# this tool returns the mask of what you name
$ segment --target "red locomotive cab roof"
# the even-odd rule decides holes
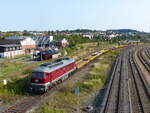
[[[65,66],[75,62],[75,60],[71,58],[61,58],[63,59],[59,59],[55,61],[48,63],[43,64],[41,65],[32,72],[53,72],[53,71]]]

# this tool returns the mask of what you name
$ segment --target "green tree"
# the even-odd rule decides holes
[[[23,33],[24,36],[30,36],[31,35],[30,32],[29,32],[26,30],[24,30]]]

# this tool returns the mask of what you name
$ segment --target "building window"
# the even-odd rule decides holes
[[[17,50],[19,50],[19,47],[16,47]]]
[[[9,51],[12,51],[12,48],[10,46]]]
[[[15,47],[13,47],[13,50],[15,50]]]
[[[6,53],[8,50],[8,48],[5,48]]]

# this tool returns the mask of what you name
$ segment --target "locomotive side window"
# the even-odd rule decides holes
[[[44,73],[38,72],[37,74],[38,76],[37,77],[41,79],[44,78]]]
[[[32,78],[36,78],[36,73],[32,73],[31,76]]]

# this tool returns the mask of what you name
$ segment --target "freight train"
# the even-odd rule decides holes
[[[69,77],[69,75],[77,69],[77,67],[74,59],[70,58],[61,58],[63,59],[59,59],[54,61],[50,63],[46,63],[41,65],[37,68],[34,70],[33,71],[31,75],[31,84],[29,89],[31,93],[32,92],[43,93],[45,92],[51,87],[64,80]]]
[[[117,47],[113,48],[103,49],[97,52],[96,52],[89,56],[79,60],[80,61],[75,62],[75,60],[71,58],[65,58],[59,59],[50,63],[46,63],[41,65],[33,71],[31,75],[31,79],[30,92],[45,92],[51,87],[64,80],[69,77],[69,75],[77,69],[79,69],[86,65],[87,64],[91,61],[95,59],[96,57],[108,52],[109,51],[114,49]],[[47,55],[43,56],[45,57],[44,59],[45,61],[48,57]],[[116,48],[120,48],[123,46],[120,46]],[[124,45],[123,47],[125,47]]]

